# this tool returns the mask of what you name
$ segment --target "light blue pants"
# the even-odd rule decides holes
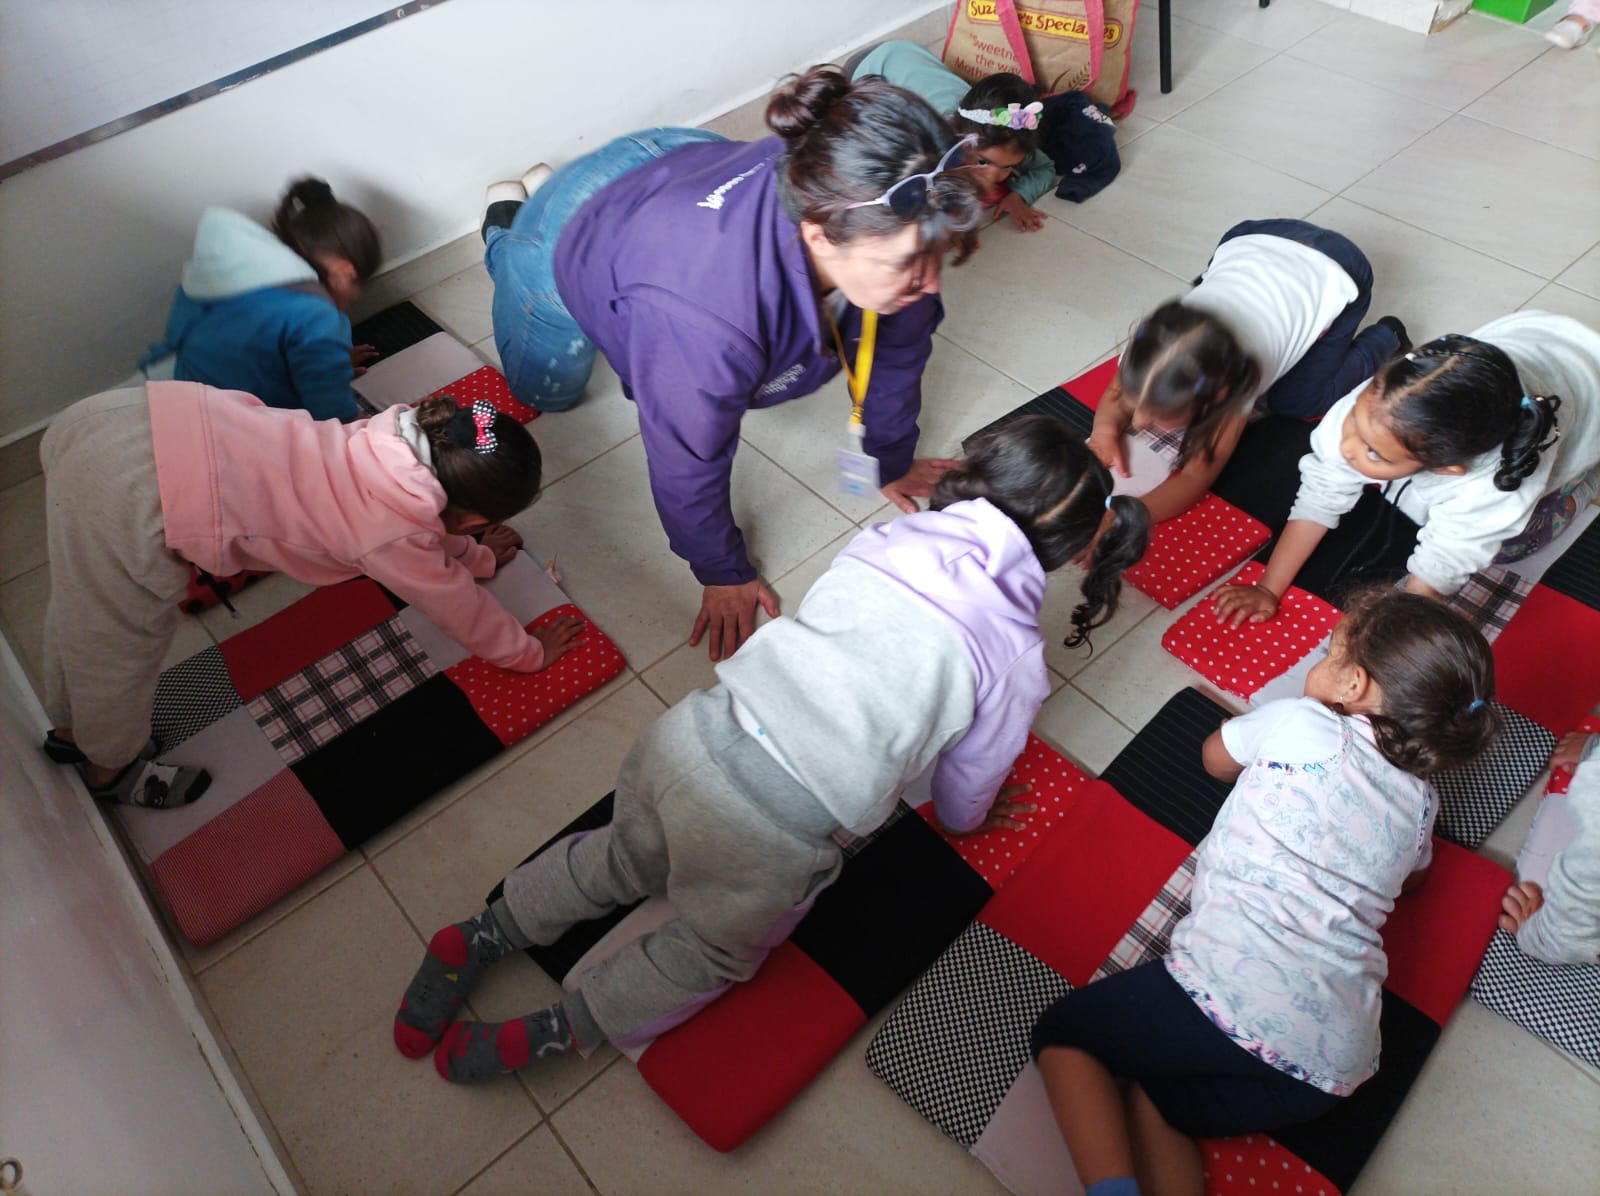
[[[486,234],[485,265],[495,285],[492,309],[495,341],[510,389],[519,400],[541,411],[563,411],[579,403],[592,370],[597,351],[561,300],[554,276],[554,254],[560,233],[570,219],[597,192],[629,172],[684,144],[727,140],[714,132],[689,128],[656,128],[626,135],[562,167],[520,207],[510,228],[491,227]]]

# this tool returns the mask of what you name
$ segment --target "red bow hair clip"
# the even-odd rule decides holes
[[[491,427],[499,411],[490,403],[483,400],[475,400],[469,410],[476,431],[473,447],[477,453],[491,453],[497,450],[497,439]]]

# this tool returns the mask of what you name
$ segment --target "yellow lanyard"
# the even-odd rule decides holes
[[[845,372],[852,398],[851,429],[858,432],[863,428],[864,401],[872,369],[878,320],[878,312],[871,310],[863,310],[860,336],[854,371],[846,358],[842,338],[830,308],[824,303],[824,310],[831,328],[841,366]]]

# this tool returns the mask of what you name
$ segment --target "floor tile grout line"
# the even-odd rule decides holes
[[[1503,125],[1486,116],[1468,113],[1465,109],[1482,101],[1492,92],[1505,85],[1541,63],[1549,54],[1558,52],[1558,48],[1552,46],[1546,53],[1538,55],[1505,79],[1459,110],[1457,114],[1469,117],[1506,132],[1519,134],[1545,145],[1594,160],[1600,161],[1600,152],[1588,154],[1557,143],[1533,133]],[[1549,127],[1541,123],[1540,128]]]
[[[600,1190],[577,1154],[567,1143],[553,1122],[553,1117],[547,1116],[545,1123],[549,1127],[552,1137],[569,1158],[590,1190],[598,1194]],[[577,1090],[581,1091],[596,1078],[615,1065],[615,1059]]]
[[[509,1145],[476,1171],[470,1174],[464,1182],[452,1190],[451,1196],[458,1196],[483,1176],[497,1164],[535,1133],[543,1125],[547,1124],[547,1119],[542,1113],[534,1125],[521,1134]]]

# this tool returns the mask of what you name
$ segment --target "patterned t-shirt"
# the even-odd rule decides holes
[[[1200,848],[1190,914],[1175,930],[1165,966],[1214,1023],[1244,1048],[1279,1070],[1329,1093],[1347,1095],[1377,1070],[1381,989],[1388,967],[1379,933],[1407,876],[1432,862],[1431,831],[1437,806],[1431,785],[1384,760],[1365,717],[1344,717],[1309,697],[1268,703],[1223,725],[1223,746],[1245,768]]]

